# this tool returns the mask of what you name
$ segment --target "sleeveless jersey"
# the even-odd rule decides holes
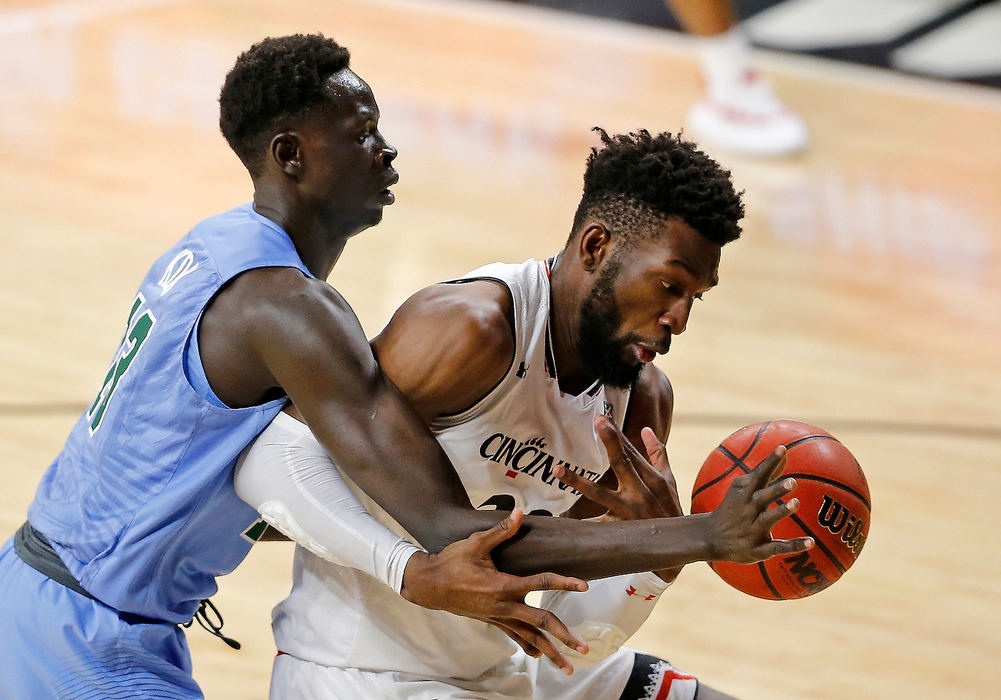
[[[519,265],[495,264],[480,268],[453,284],[488,278],[506,285],[513,300],[515,351],[512,363],[502,381],[476,404],[461,414],[440,419],[432,427],[457,471],[474,505],[484,509],[521,507],[527,512],[563,513],[580,495],[557,481],[551,470],[559,463],[595,482],[607,468],[607,457],[593,426],[593,418],[604,412],[622,425],[629,393],[596,384],[578,397],[562,393],[556,381],[549,332],[550,289],[547,263],[531,260]],[[274,609],[273,621],[278,650],[317,664],[466,680],[517,673],[516,645],[497,629],[485,623],[412,605],[379,581],[359,571],[324,560],[297,547],[292,593]],[[400,534],[407,535],[379,506],[359,491],[359,498],[372,515]],[[511,679],[504,697],[530,693],[530,679]]]
[[[259,516],[235,494],[231,480],[237,456],[287,403],[284,399],[242,409],[227,408],[211,391],[199,355],[197,328],[205,307],[221,287],[241,272],[258,267],[291,267],[309,275],[287,233],[246,204],[197,224],[185,237],[154,263],[138,290],[127,320],[125,335],[96,398],[74,426],[64,446],[43,477],[29,511],[29,521],[51,541],[56,552],[85,589],[102,602],[118,610],[172,622],[190,621],[200,601],[216,592],[215,576],[230,572],[247,554],[253,540],[240,536]]]

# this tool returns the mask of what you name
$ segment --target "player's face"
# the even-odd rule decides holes
[[[358,230],[376,224],[381,220],[383,207],[393,203],[395,198],[389,188],[397,182],[398,176],[391,163],[398,153],[383,137],[378,128],[380,113],[370,87],[352,71],[346,69],[330,76],[326,88],[331,97],[331,106],[317,109],[303,129],[302,139],[306,166],[300,188],[303,195],[313,201],[324,216]]]
[[[604,261],[592,289],[582,303],[578,330],[581,358],[588,370],[612,386],[627,387],[634,382],[645,365],[669,349],[672,337],[685,331],[694,302],[716,284],[721,246],[710,242],[681,221],[674,220],[665,223],[661,235],[638,241],[633,247],[613,249],[609,258]]]

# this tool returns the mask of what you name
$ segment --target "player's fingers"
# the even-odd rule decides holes
[[[641,439],[647,454],[647,458],[651,466],[659,472],[670,471],[670,467],[665,444],[660,442],[655,432],[649,427],[644,427],[641,431]]]
[[[764,511],[760,514],[756,520],[759,526],[766,531],[770,531],[773,526],[799,509],[800,503],[799,499],[793,498],[787,502]]]
[[[487,553],[502,542],[514,536],[518,531],[523,521],[523,510],[515,507],[505,518],[488,530],[476,533],[472,537],[483,552]]]
[[[510,618],[505,622],[509,624],[511,620],[518,620],[538,630],[545,631],[571,648],[583,654],[587,653],[587,644],[577,636],[551,611],[533,607],[521,601],[508,601],[498,607],[498,613],[497,617]],[[529,637],[529,641],[545,651],[538,641],[533,638]]]
[[[550,572],[545,572],[539,574],[523,577],[511,577],[515,580],[507,588],[507,593],[512,596],[517,595],[522,598],[528,593],[533,591],[562,590],[576,592],[584,592],[589,588],[586,581],[576,578],[564,576]]]
[[[750,473],[750,485],[753,490],[757,491],[770,482],[776,479],[784,468],[786,463],[786,446],[780,445],[767,457],[758,464]]]
[[[621,439],[623,436],[616,426],[604,416],[600,415],[595,417],[593,423],[599,438],[602,442],[609,460],[614,460],[621,457],[625,440]]]
[[[530,656],[534,658],[539,658],[543,653],[534,645],[520,635],[513,629],[507,625],[499,621],[491,620],[487,620],[488,623],[496,627],[502,631],[514,641]]]
[[[766,559],[779,555],[793,554],[811,549],[815,544],[815,540],[811,537],[803,537],[785,540],[774,540],[755,549],[754,554],[760,560]]]
[[[566,674],[571,675],[574,670],[573,666],[552,641],[536,627],[515,619],[506,621],[510,628],[536,648]]]
[[[661,499],[669,498],[674,501],[678,501],[676,481],[671,468],[665,444],[661,443],[652,428],[646,427],[641,430],[641,438],[646,454],[646,461],[638,460],[641,465],[639,472],[641,477],[649,490]]]
[[[793,491],[797,487],[797,482],[792,478],[786,478],[773,483],[755,492],[752,497],[754,504],[759,508],[765,508],[771,503]]]
[[[619,481],[620,485],[624,485],[636,482],[639,478],[633,463],[633,453],[635,449],[614,423],[604,416],[600,415],[594,419],[594,425],[597,433],[603,444],[609,459],[609,464]]]
[[[615,492],[591,481],[566,468],[562,465],[555,465],[552,472],[561,482],[580,493],[586,498],[608,509],[613,509],[619,505],[618,499]]]

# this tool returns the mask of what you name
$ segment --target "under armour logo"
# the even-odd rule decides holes
[[[603,401],[603,414],[612,421],[613,415],[613,408],[612,404],[607,401]]]
[[[516,373],[517,378],[523,378],[526,376],[528,367],[524,362],[521,362],[519,368]]]
[[[630,596],[639,595],[636,588],[633,586],[629,586],[626,590],[627,595]],[[649,601],[654,599],[657,597],[656,594],[653,594],[642,597],[645,601]]]

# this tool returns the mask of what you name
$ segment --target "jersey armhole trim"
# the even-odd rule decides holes
[[[237,271],[222,281],[202,305],[194,321],[188,330],[182,349],[181,367],[182,379],[195,395],[199,397],[215,410],[238,411],[270,408],[277,404],[289,401],[287,395],[261,403],[243,407],[230,407],[217,396],[208,379],[204,368],[198,335],[206,309],[221,292],[239,276],[252,270],[271,268],[283,268],[296,270],[308,279],[314,279],[308,270],[292,265],[255,265]]]

